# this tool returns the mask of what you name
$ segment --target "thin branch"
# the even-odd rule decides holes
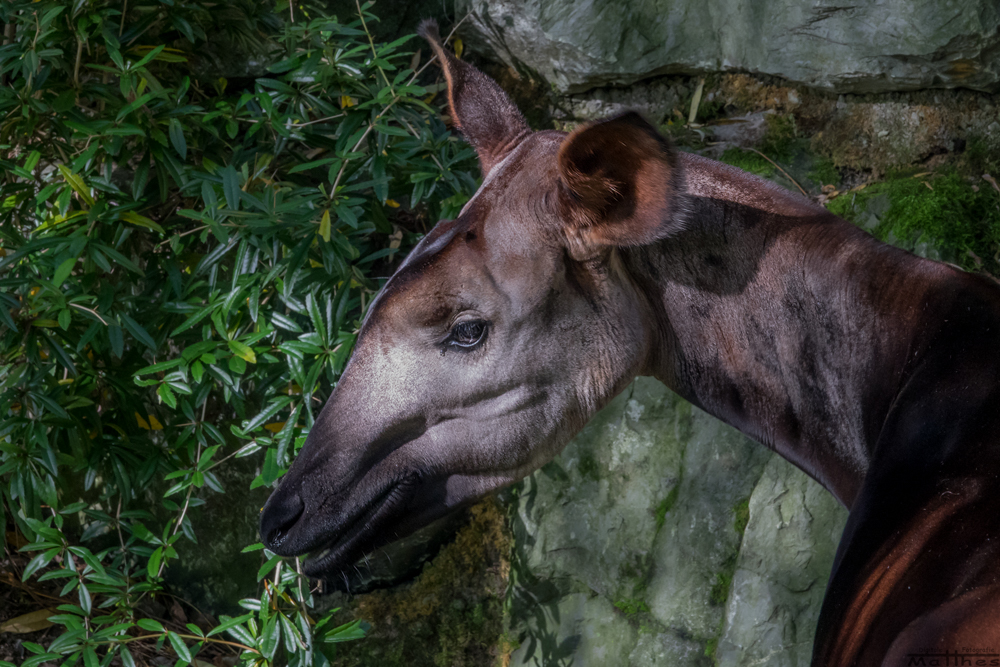
[[[73,78],[74,80],[74,84],[78,89],[80,86],[79,75],[82,57],[83,45],[83,41],[78,34],[77,37],[77,48],[75,61]]]
[[[108,326],[108,324],[100,315],[97,311],[91,309],[75,303],[71,303],[70,306],[89,312],[92,314],[106,326]]]
[[[783,169],[773,160],[761,152],[751,147],[750,150],[758,154],[770,163],[776,168],[790,181],[799,189],[801,193],[807,197],[809,197],[808,193]]]
[[[373,56],[373,62],[378,58],[373,39],[371,34],[367,27],[363,11],[360,4],[360,0],[356,0],[357,11],[361,21],[365,33],[368,39]],[[385,72],[380,66],[376,64],[377,69],[381,73],[386,84],[390,88],[390,92],[394,92]]]

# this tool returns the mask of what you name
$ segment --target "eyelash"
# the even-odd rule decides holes
[[[464,351],[471,351],[479,347],[486,338],[488,330],[488,323],[481,320],[465,320],[454,325],[448,337],[445,341],[445,346]]]

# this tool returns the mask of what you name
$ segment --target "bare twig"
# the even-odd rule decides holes
[[[106,326],[109,324],[101,317],[99,313],[91,309],[75,303],[71,303],[70,306],[89,312],[92,314]]]
[[[693,96],[687,121],[687,125],[691,125],[695,122],[702,97],[705,81],[705,77],[700,78]]]
[[[77,47],[73,77],[75,86],[79,88],[80,84],[79,77],[82,56],[83,44],[83,40],[77,35]]]
[[[809,196],[805,190],[783,169],[773,160],[761,152],[751,147],[750,150],[758,154],[770,163],[776,168],[790,181],[799,189],[801,193],[807,197]]]
[[[356,5],[358,14],[362,23],[362,25],[368,39],[373,56],[373,61],[378,58],[371,32],[368,30],[363,11],[360,4],[360,0],[356,0]],[[385,72],[379,65],[375,65],[381,74],[386,84],[390,89],[390,92],[394,92]]]

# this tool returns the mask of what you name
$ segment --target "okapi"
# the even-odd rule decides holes
[[[409,255],[368,310],[352,358],[296,460],[262,511],[260,530],[266,546],[282,556],[318,552],[304,567],[314,576],[333,575],[373,549],[524,477],[554,457],[594,414],[639,375],[655,376],[686,399],[784,456],[828,489],[850,510],[818,623],[813,666],[902,666],[917,652],[1000,651],[1000,287],[988,279],[890,247],[803,197],[731,167],[674,149],[649,123],[631,111],[566,132],[530,130],[516,107],[490,78],[445,51],[433,22],[420,27],[444,69],[451,118],[479,155],[484,181],[456,219],[440,221]]]

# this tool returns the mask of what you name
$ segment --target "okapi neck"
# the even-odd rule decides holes
[[[690,401],[777,452],[821,483],[850,508],[864,479],[889,409],[904,381],[912,351],[925,347],[918,324],[943,272],[961,273],[886,245],[806,199],[763,180],[697,156],[684,155],[686,229],[655,244],[622,250],[623,262],[638,289],[651,304],[654,350],[648,366],[653,374]]]

